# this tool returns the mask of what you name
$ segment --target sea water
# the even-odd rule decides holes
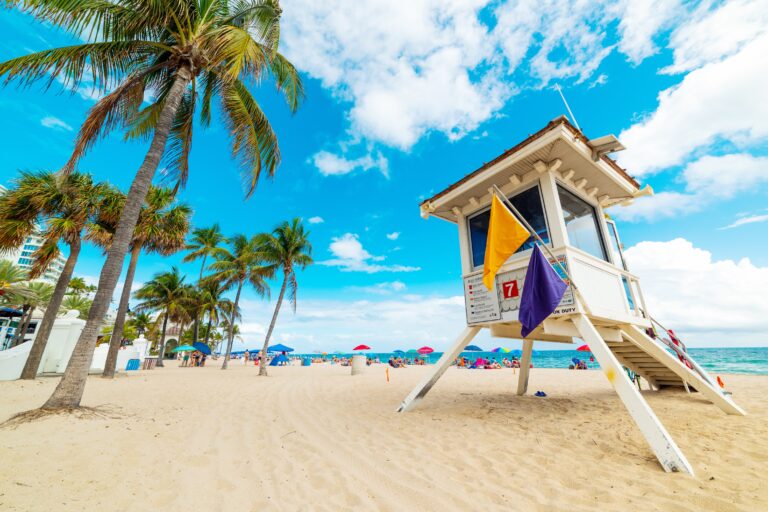
[[[768,347],[756,347],[754,348],[689,348],[688,351],[693,359],[706,370],[715,373],[731,373],[768,375]],[[532,362],[535,368],[568,368],[574,358],[585,361],[589,368],[597,369],[599,366],[596,361],[590,361],[591,353],[572,350],[533,350]],[[495,359],[500,362],[506,357],[510,359],[513,355],[520,358],[520,351],[516,350],[509,353],[475,352],[463,352],[464,356],[472,361],[479,357],[485,359]],[[386,362],[391,355],[412,359],[415,354],[367,353],[368,357],[378,358],[381,362]],[[429,363],[434,363],[442,356],[442,352],[434,352],[426,356]],[[331,353],[325,358],[331,358]],[[347,356],[351,354],[340,354]]]

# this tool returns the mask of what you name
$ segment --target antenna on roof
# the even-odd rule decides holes
[[[564,96],[559,84],[555,83],[554,87],[558,92],[560,94],[561,98],[567,109],[571,119],[578,130],[581,131],[581,129],[567,101]]]

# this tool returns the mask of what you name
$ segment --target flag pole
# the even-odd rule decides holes
[[[505,205],[508,207],[534,238],[539,245],[542,246],[547,253],[555,262],[562,271],[568,280],[569,284],[584,307],[589,313],[589,308],[583,296],[566,268],[554,254],[549,247],[541,238],[536,231],[528,222],[525,218],[494,183],[492,187],[494,194],[501,198]]]

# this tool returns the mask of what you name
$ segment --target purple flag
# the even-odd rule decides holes
[[[521,335],[526,338],[533,330],[557,308],[568,286],[560,277],[536,245],[533,249],[527,270],[523,287],[519,313],[519,320],[522,324]]]

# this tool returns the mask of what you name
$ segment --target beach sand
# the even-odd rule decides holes
[[[384,365],[369,367],[365,375],[350,377],[348,368],[332,365],[272,368],[270,378],[257,378],[257,368],[233,360],[229,371],[220,371],[215,361],[207,368],[177,368],[173,361],[164,369],[136,372],[111,381],[90,377],[83,404],[104,407],[110,417],[84,418],[56,417],[0,431],[0,511],[123,510],[280,511],[319,510],[641,510],[645,511],[768,510],[768,376],[723,376],[738,402],[750,412],[746,417],[728,416],[698,396],[675,392],[643,393],[694,467],[697,476],[665,474],[600,371],[532,369],[529,391],[545,390],[549,397],[515,396],[517,376],[510,370],[469,371],[452,368],[412,412],[397,415],[395,408],[429,367],[392,370],[387,384]],[[0,420],[43,403],[54,387],[57,379],[45,378],[35,382],[0,382]]]

